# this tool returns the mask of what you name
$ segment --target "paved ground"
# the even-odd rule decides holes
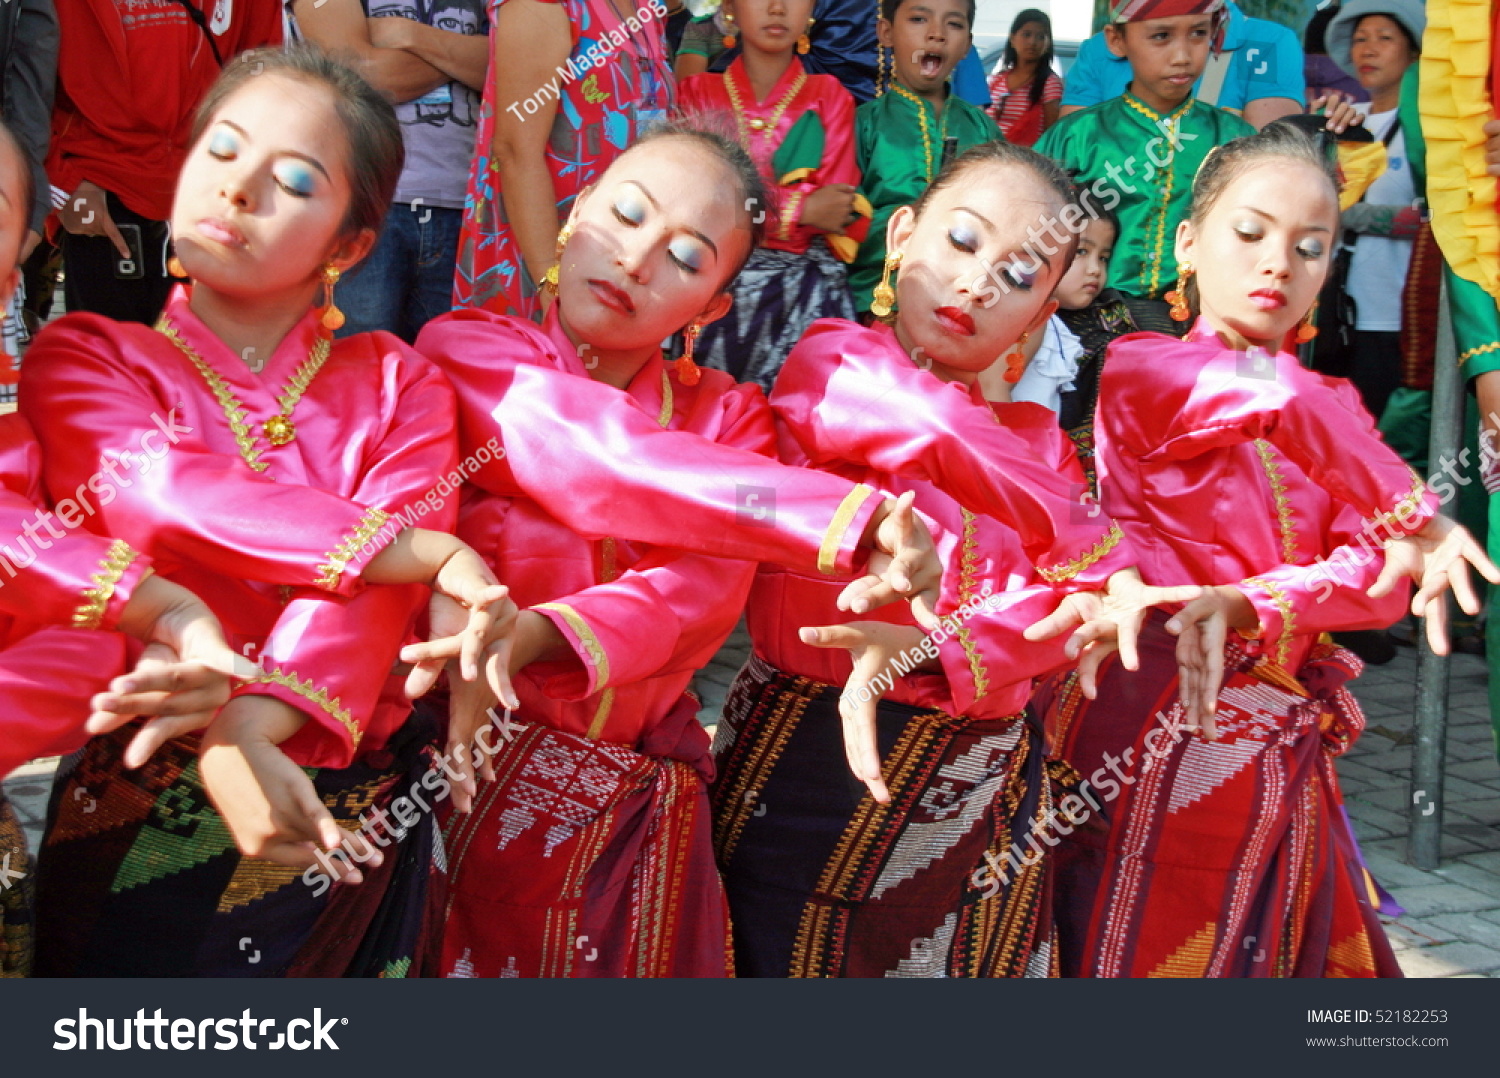
[[[1412,700],[1415,686],[1415,651],[1402,647],[1394,663],[1369,669],[1355,686],[1368,718],[1366,734],[1338,764],[1347,804],[1371,871],[1408,912],[1386,924],[1388,933],[1408,976],[1500,976],[1500,776],[1488,712],[1485,665],[1478,656],[1455,655],[1451,675],[1443,865],[1429,873],[1405,864]],[[4,782],[4,791],[26,826],[33,850],[39,839],[55,761],[46,760],[23,767]],[[700,716],[707,726],[715,723],[726,691],[748,653],[748,639],[739,631],[694,681],[705,706]]]

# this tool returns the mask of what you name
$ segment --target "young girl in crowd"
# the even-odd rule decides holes
[[[377,582],[376,557],[396,546],[392,579],[409,579],[413,539],[388,517],[424,500],[439,529],[451,524],[452,509],[433,493],[454,468],[452,393],[430,364],[386,334],[329,342],[338,321],[331,283],[369,249],[401,165],[401,138],[391,107],[350,70],[301,48],[248,55],[229,67],[203,103],[171,221],[182,269],[195,283],[175,293],[155,329],[74,313],[41,333],[25,365],[21,405],[40,431],[47,493],[54,499],[88,500],[87,527],[152,555],[160,574],[201,594],[224,624],[231,647],[259,663],[204,733],[201,763],[197,737],[176,737],[140,772],[125,727],[92,741],[55,791],[39,878],[38,969],[49,974],[185,974],[402,973],[414,955],[432,834],[429,812],[390,858],[368,857],[365,888],[314,889],[297,876],[340,837],[330,811],[345,820],[385,807],[418,776],[423,737],[388,673],[424,593]],[[285,866],[239,856],[230,831],[247,852],[292,861]],[[256,962],[238,943],[254,938]]]
[[[1025,9],[1014,18],[1001,62],[988,80],[992,104],[988,110],[1007,140],[1026,146],[1032,146],[1045,130],[1057,121],[1063,92],[1063,80],[1051,69],[1054,55],[1050,19],[1046,13],[1037,9]]]
[[[860,106],[856,116],[856,140],[861,191],[873,209],[872,220],[848,273],[857,312],[867,313],[873,301],[873,291],[881,276],[886,253],[886,227],[893,211],[916,200],[939,173],[950,138],[956,153],[999,136],[995,124],[983,111],[953,93],[949,81],[954,68],[970,49],[975,6],[972,0],[933,0],[920,3],[883,0],[877,25],[882,48],[892,50],[892,83],[876,98]]]
[[[1066,770],[1046,759],[1039,728],[1026,709],[1032,678],[1068,662],[1063,644],[1032,640],[1087,613],[1121,625],[1126,648],[1143,605],[1198,593],[1141,590],[1118,527],[1078,496],[1083,478],[1053,417],[1034,405],[988,405],[975,379],[1009,343],[1045,322],[1072,249],[1041,265],[1025,265],[1026,230],[1038,208],[1057,213],[1073,199],[1073,188],[1054,165],[1028,150],[997,141],[970,150],[943,171],[921,199],[891,216],[879,308],[900,304],[893,326],[817,322],[790,356],[772,396],[783,459],[916,496],[916,505],[939,526],[946,569],[938,612],[948,617],[929,637],[899,608],[877,620],[840,625],[828,583],[768,567],[758,573],[747,616],[755,654],[731,690],[716,744],[715,840],[730,900],[738,973],[759,976],[1047,976],[1054,960],[1048,867],[1034,858],[1014,879],[976,878],[1029,830],[1046,827],[1056,811],[1054,783]],[[1070,511],[1066,524],[1046,533],[997,495],[996,472],[1040,495],[1060,488]],[[1108,580],[1117,596],[1102,612],[1093,593]],[[846,757],[858,781],[839,776]]]
[[[870,208],[856,192],[860,177],[854,151],[854,100],[833,75],[808,74],[797,57],[813,29],[812,0],[725,0],[724,12],[738,29],[741,53],[721,75],[706,73],[686,78],[679,89],[679,105],[685,114],[722,110],[732,116],[738,137],[774,195],[764,242],[733,284],[734,301],[724,317],[705,327],[694,352],[697,363],[730,372],[738,381],[759,383],[768,393],[783,362],[802,332],[818,317],[851,317],[853,310],[844,263],[850,261],[869,224]]]
[[[1176,314],[1196,300],[1200,316],[1184,341],[1142,332],[1114,341],[1100,383],[1094,427],[1102,502],[1135,544],[1147,581],[1195,581],[1206,590],[1164,626],[1207,660],[1178,669],[1171,636],[1148,624],[1138,675],[1107,667],[1094,702],[1083,698],[1072,678],[1037,694],[1056,748],[1085,778],[1110,821],[1107,831],[1067,833],[1058,860],[1059,930],[1066,973],[1099,976],[1399,976],[1372,901],[1373,892],[1342,809],[1333,761],[1359,734],[1364,721],[1344,682],[1361,669],[1352,655],[1318,642],[1324,630],[1389,624],[1401,615],[1402,601],[1389,593],[1404,571],[1424,579],[1413,608],[1425,609],[1436,634],[1447,576],[1466,608],[1475,604],[1462,569],[1463,558],[1496,573],[1466,534],[1435,514],[1435,499],[1378,437],[1351,386],[1304,370],[1286,346],[1317,298],[1339,230],[1337,191],[1318,150],[1295,128],[1275,124],[1215,151],[1195,179],[1190,220],[1178,226]],[[1223,691],[1209,692],[1201,679],[1223,671]],[[1371,548],[1391,538],[1383,563]]]

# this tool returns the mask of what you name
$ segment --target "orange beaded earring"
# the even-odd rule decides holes
[[[684,351],[676,360],[674,365],[679,379],[684,385],[691,386],[696,385],[701,377],[701,373],[694,360],[694,352],[696,343],[703,326],[701,322],[694,321],[685,328],[684,335]]]
[[[324,302],[321,309],[320,325],[322,335],[331,339],[334,333],[345,324],[345,317],[334,301],[334,288],[341,276],[341,271],[330,263],[323,268],[322,275],[324,290]]]
[[[806,55],[810,50],[811,45],[809,35],[812,28],[816,21],[816,18],[809,18],[807,30],[799,36],[796,46],[797,52],[802,55]]]
[[[1165,293],[1164,297],[1171,305],[1169,315],[1175,321],[1187,321],[1191,316],[1191,312],[1186,294],[1186,285],[1194,271],[1191,263],[1184,262],[1180,265],[1177,283],[1175,288]]]
[[[1298,343],[1305,343],[1314,339],[1318,334],[1318,328],[1314,323],[1316,316],[1318,305],[1316,300],[1313,305],[1298,325],[1295,338]]]
[[[1006,370],[1004,374],[1004,381],[1010,384],[1015,384],[1020,380],[1027,364],[1027,358],[1023,349],[1029,338],[1029,331],[1023,333],[1015,345],[1012,351],[1006,354]]]

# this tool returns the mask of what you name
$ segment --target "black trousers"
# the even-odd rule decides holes
[[[1356,330],[1353,336],[1353,356],[1347,376],[1359,391],[1366,407],[1378,423],[1390,397],[1401,381],[1402,369],[1399,331],[1360,331]]]
[[[141,227],[141,278],[123,278],[116,274],[120,256],[112,241],[106,236],[84,236],[65,232],[61,234],[67,310],[97,313],[119,321],[130,321],[153,324],[162,310],[172,284],[165,267],[168,227],[166,222],[148,219],[127,209],[113,193],[107,195],[109,212],[116,225],[131,224]]]

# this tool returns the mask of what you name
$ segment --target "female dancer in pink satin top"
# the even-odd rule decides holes
[[[715,838],[730,897],[738,970],[758,976],[1046,976],[1054,967],[1048,866],[1034,859],[1011,880],[985,874],[1026,832],[1046,828],[1059,810],[1066,769],[1046,755],[1038,725],[1026,711],[1034,677],[1067,664],[1076,651],[1049,637],[1086,616],[1102,619],[1084,638],[1118,622],[1127,648],[1145,605],[1196,595],[1198,590],[1142,589],[1121,529],[1086,498],[1082,471],[1049,411],[1036,405],[985,402],[975,381],[1009,344],[1043,324],[1056,305],[1047,298],[1073,255],[1069,244],[1036,261],[1022,254],[1035,213],[1058,213],[1074,199],[1073,187],[1052,163],[1024,148],[995,143],[971,149],[945,170],[914,207],[903,207],[890,219],[887,272],[899,310],[892,324],[866,328],[840,320],[817,321],[793,350],[771,396],[782,460],[911,494],[938,531],[946,571],[937,611],[945,622],[929,636],[900,608],[876,621],[841,625],[826,582],[763,566],[751,595],[748,620],[755,654],[733,687],[716,745]],[[1061,518],[1034,509],[1049,496],[1069,507]],[[1108,581],[1114,593],[1102,611],[1097,593]],[[846,754],[860,783],[838,772]]]
[[[1178,227],[1180,314],[1195,300],[1201,315],[1184,341],[1142,332],[1111,343],[1100,386],[1095,432],[1101,501],[1133,543],[1146,581],[1196,581],[1206,592],[1165,623],[1147,626],[1138,674],[1106,668],[1091,702],[1070,678],[1046,687],[1037,698],[1057,747],[1105,803],[1110,826],[1067,836],[1058,860],[1059,925],[1066,974],[1093,976],[1398,976],[1398,969],[1376,914],[1377,899],[1344,816],[1333,763],[1364,727],[1358,704],[1342,684],[1362,667],[1351,654],[1319,641],[1325,630],[1386,626],[1400,617],[1404,603],[1393,587],[1403,573],[1423,579],[1414,607],[1440,636],[1439,610],[1450,575],[1464,605],[1473,605],[1461,561],[1495,572],[1467,534],[1436,514],[1437,498],[1380,440],[1350,385],[1306,371],[1283,345],[1315,301],[1339,233],[1337,191],[1318,150],[1297,130],[1279,124],[1215,150],[1195,180],[1191,218]],[[1208,660],[1177,667],[1184,648]]]

